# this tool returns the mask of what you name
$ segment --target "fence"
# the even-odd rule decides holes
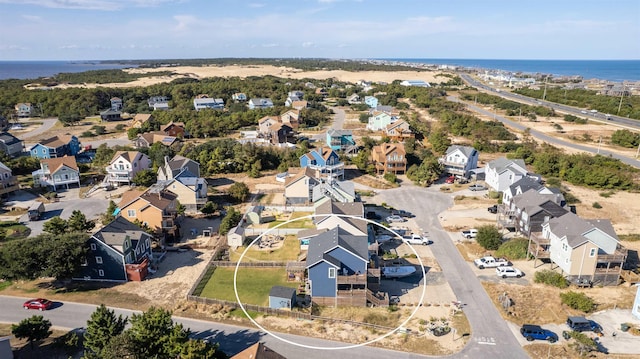
[[[208,266],[231,267],[236,267],[234,266],[245,267],[288,267],[292,265],[295,266],[305,266],[305,262],[294,262],[274,261],[270,261],[250,262],[244,261],[239,263],[230,261],[211,261]]]

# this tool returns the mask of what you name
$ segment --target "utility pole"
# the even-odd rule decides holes
[[[547,85],[548,81],[548,77],[545,77],[545,84],[543,94],[542,100],[544,101],[546,99]]]
[[[619,104],[618,110],[617,111],[617,115],[619,115],[619,113],[620,113],[623,100],[625,88],[623,84],[623,87],[621,93],[621,98]]]
[[[597,153],[598,154],[600,153],[600,149],[602,141],[602,136],[599,136],[599,140],[598,144]]]

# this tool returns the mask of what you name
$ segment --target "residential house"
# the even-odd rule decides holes
[[[292,127],[286,124],[281,123],[277,123],[270,127],[269,131],[265,134],[265,138],[275,145],[284,144],[291,144],[295,143],[294,134]]]
[[[169,108],[169,101],[168,97],[164,96],[152,96],[147,100],[149,108],[151,108],[154,110],[168,110]]]
[[[564,215],[568,210],[562,206],[564,199],[561,194],[541,194],[535,190],[531,189],[526,192],[513,197],[510,208],[515,217],[515,227],[516,231],[528,237],[532,233],[540,232],[543,224],[546,220]]]
[[[3,336],[5,337],[0,337],[0,358],[7,359],[14,359],[14,356],[10,341],[10,339],[14,336]]]
[[[502,192],[508,189],[514,183],[527,176],[528,172],[523,159],[508,159],[504,157],[500,157],[487,163],[485,167],[485,181],[487,185],[495,191]]]
[[[450,145],[446,151],[444,156],[438,160],[444,165],[444,172],[453,175],[461,176],[470,179],[471,171],[477,168],[477,165],[479,153],[474,147],[455,145]]]
[[[432,86],[428,83],[422,80],[405,80],[400,83],[401,86],[405,86],[424,87],[430,87]]]
[[[504,204],[510,205],[512,200],[515,196],[526,192],[531,189],[532,189],[542,194],[562,194],[558,188],[548,188],[543,185],[536,179],[529,176],[527,176],[522,178],[508,187],[507,189],[503,191],[502,202]],[[563,199],[562,206],[566,205]]]
[[[299,99],[303,99],[304,97],[304,92],[300,90],[294,90],[296,91],[291,91],[288,93],[288,97],[297,97]]]
[[[346,98],[347,102],[350,104],[359,104],[361,103],[361,99],[359,95],[356,93],[354,93],[352,94]]]
[[[313,149],[306,154],[300,157],[300,166],[303,168],[308,167],[316,171],[316,178],[330,177],[335,178],[344,178],[344,163],[340,161],[338,154],[328,146],[323,146],[325,147]]]
[[[299,100],[301,101],[293,101],[290,107],[291,107],[294,109],[299,110],[306,109],[308,106],[308,101],[304,100]]]
[[[305,204],[314,203],[324,198],[329,198],[339,202],[354,202],[356,198],[353,182],[349,181],[340,181],[319,179],[315,177],[316,172],[308,167],[305,168],[293,176],[285,179],[285,202],[287,205],[294,204]]]
[[[264,116],[258,120],[258,129],[260,133],[261,134],[265,135],[269,133],[271,131],[271,127],[281,122],[279,117],[275,116]]]
[[[24,150],[24,142],[8,132],[0,132],[0,151],[2,151],[11,157],[14,157],[21,154]]]
[[[143,281],[148,274],[148,267],[152,259],[152,245],[153,237],[141,228],[119,215],[114,220],[92,235],[88,241],[89,250],[86,257],[74,279],[81,280],[119,282],[134,281]]]
[[[211,98],[204,94],[200,94],[193,101],[195,110],[198,111],[204,109],[224,109],[224,100],[220,98]]]
[[[274,351],[262,343],[258,342],[230,358],[233,359],[286,359],[285,357]]]
[[[374,238],[374,232],[367,221],[358,219],[359,218],[364,218],[364,206],[362,202],[340,202],[334,201],[329,198],[326,198],[319,201],[315,204],[315,215],[314,222],[318,230],[325,229],[329,230],[333,228],[338,227],[349,234],[359,236],[364,236],[368,238],[369,242],[373,242]]]
[[[621,271],[627,257],[627,249],[620,245],[619,240],[610,221],[605,219],[582,219],[572,212],[568,212],[562,216],[549,219],[543,226],[541,238],[547,240],[549,244],[549,259],[560,268],[567,279],[573,281],[577,279],[585,279],[601,285],[618,285]]]
[[[269,293],[269,308],[276,309],[293,309],[296,304],[296,289],[291,287],[277,286],[273,286]]]
[[[383,143],[373,147],[371,154],[371,159],[374,164],[377,174],[384,174],[388,173],[399,174],[405,174],[407,162],[404,144],[400,143]]]
[[[113,185],[118,186],[121,184],[131,184],[136,174],[142,170],[149,169],[151,165],[151,160],[147,155],[137,151],[117,151],[114,155],[110,163],[106,168],[107,175],[104,181]]]
[[[364,101],[364,103],[368,105],[370,109],[371,108],[376,108],[378,105],[378,99],[374,96],[365,96]]]
[[[44,159],[40,159],[40,169],[36,171],[32,172],[34,186],[38,187],[47,187],[51,186],[54,191],[56,191],[58,186],[64,186],[68,189],[70,184],[77,184],[80,188],[80,172],[76,160],[74,156],[65,156],[61,157]]]
[[[134,222],[137,220],[144,225],[155,231],[155,233],[170,236],[179,236],[179,231],[176,225],[177,209],[177,195],[167,190],[152,186],[152,187],[144,191],[136,190],[130,190],[123,193],[119,206],[119,214],[129,221]]]
[[[367,306],[367,290],[369,259],[367,237],[351,235],[340,231],[337,226],[325,232],[317,235],[309,240],[309,244],[306,261],[311,298],[316,305],[329,306]]]
[[[185,211],[193,213],[201,209],[206,203],[208,199],[208,185],[205,178],[199,177],[192,173],[187,169],[185,169],[171,179],[157,182],[156,186],[166,190],[170,191],[177,196],[177,201],[185,207]]]
[[[316,87],[314,83],[310,82],[307,82],[303,85],[307,88],[311,89],[315,89]]]
[[[312,202],[317,203],[322,200],[329,199],[338,202],[346,203],[355,202],[357,198],[355,191],[355,187],[353,181],[341,181],[334,179],[321,179],[319,184],[312,189]]]
[[[123,101],[122,99],[117,97],[114,97],[110,99],[111,106],[110,108],[115,111],[121,111],[123,108]]]
[[[250,110],[251,109],[261,109],[272,108],[274,105],[271,99],[269,98],[254,98],[250,99],[248,105]]]
[[[326,143],[333,151],[353,152],[357,152],[357,147],[351,130],[337,130],[332,128],[326,132]]]
[[[17,117],[22,118],[26,118],[31,117],[34,110],[33,105],[30,103],[19,103],[14,106]]]
[[[406,121],[402,120],[399,120],[394,122],[387,125],[385,129],[386,136],[389,137],[392,141],[403,142],[409,138],[414,138],[415,136],[410,129],[410,125]]]
[[[105,110],[100,112],[101,121],[118,121],[122,120],[121,113],[121,111],[110,108],[110,109]]]
[[[385,130],[387,127],[389,125],[397,120],[397,117],[393,116],[386,112],[374,111],[369,118],[368,123],[366,127],[369,130],[374,131],[378,131]]]
[[[290,109],[292,110],[288,110],[280,115],[280,121],[284,124],[289,125],[291,128],[296,129],[299,127],[300,119],[300,111],[295,109]]]
[[[293,103],[297,102],[302,100],[304,96],[304,92],[300,91],[290,91],[288,94],[287,98],[285,101],[285,106],[288,107],[292,107]]]
[[[12,170],[4,164],[5,163],[0,162],[0,196],[4,196],[13,192],[19,189],[19,185],[16,177],[12,174]]]
[[[177,155],[171,159],[167,156],[164,157],[164,164],[158,170],[157,180],[162,181],[169,180],[174,178],[184,171],[187,171],[196,177],[200,177],[200,164],[197,162],[185,157]]]
[[[185,138],[190,137],[188,132],[187,132],[185,124],[182,122],[174,122],[172,121],[162,127],[161,126],[161,131],[166,135],[178,138]]]
[[[243,102],[247,100],[247,97],[245,93],[234,93],[232,96],[232,100],[238,102]]]
[[[146,124],[154,121],[154,119],[153,115],[149,114],[136,114],[130,124],[131,129],[132,128],[136,128],[140,129],[141,128]]]
[[[323,98],[328,96],[328,91],[326,89],[322,88],[316,88],[315,90],[315,94],[318,95],[322,96]]]
[[[60,135],[42,140],[38,143],[30,148],[31,157],[42,158],[53,158],[65,156],[74,156],[80,152],[81,148],[80,142],[76,136],[70,135]]]
[[[147,132],[142,134],[138,134],[135,140],[133,140],[133,143],[136,148],[146,148],[151,147],[152,144],[158,142],[166,146],[171,146],[179,140],[176,137],[167,135],[162,132],[157,132]]]

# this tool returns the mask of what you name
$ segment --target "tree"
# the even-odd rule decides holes
[[[488,250],[495,250],[499,248],[502,243],[502,236],[498,228],[492,225],[486,225],[478,227],[478,232],[476,238],[476,242],[484,248]]]
[[[72,278],[79,268],[86,257],[88,250],[86,243],[87,239],[87,235],[83,232],[75,232],[71,233],[66,233],[61,235],[46,239],[39,236],[38,238],[42,241],[40,247],[42,251],[41,258],[44,258],[44,268],[41,274],[58,279],[65,279]]]
[[[140,349],[136,347],[136,343],[128,331],[126,331],[110,339],[101,351],[100,356],[96,355],[93,356],[85,354],[84,359],[111,359],[134,358],[138,358],[137,354]]]
[[[86,331],[84,335],[84,347],[94,353],[100,355],[102,351],[114,337],[118,336],[124,331],[127,319],[122,317],[122,315],[116,316],[114,311],[109,309],[102,303],[91,315],[90,319],[87,322]]]
[[[207,201],[204,206],[200,209],[201,213],[205,214],[206,215],[210,215],[214,213],[218,209],[218,205],[215,203],[211,201]]]
[[[219,229],[219,233],[223,235],[227,234],[231,228],[235,227],[240,221],[243,215],[233,207],[229,207],[225,216],[221,221]]]
[[[79,123],[82,118],[81,117],[78,113],[64,113],[66,114],[61,114],[58,118],[59,121],[63,123],[64,126],[73,126]]]
[[[19,339],[27,339],[27,340],[33,350],[33,342],[42,340],[47,338],[53,333],[50,330],[51,326],[51,322],[45,319],[40,315],[35,315],[31,317],[24,319],[17,324],[13,324],[11,327],[11,331],[14,336]]]
[[[102,214],[101,219],[101,223],[105,225],[110,223],[111,222],[115,219],[114,213],[118,207],[118,205],[112,200],[111,200],[107,209],[105,213]]]
[[[150,186],[156,182],[156,175],[153,170],[149,169],[145,169],[140,171],[139,171],[134,175],[133,182],[137,185],[146,187]]]
[[[44,231],[55,235],[59,235],[65,233],[66,233],[67,229],[67,221],[66,221],[58,216],[55,216],[50,220],[44,223],[43,225],[43,229]]]
[[[215,359],[226,359],[227,357],[223,352],[219,350],[219,345],[217,344],[212,345],[206,341],[202,340],[198,340],[190,339],[183,345],[179,354],[179,359],[198,359],[202,358]]]
[[[85,232],[91,231],[95,226],[95,222],[86,219],[86,216],[82,212],[78,210],[74,210],[70,218],[66,221],[67,225],[67,229],[70,231]]]
[[[96,149],[95,157],[92,161],[94,165],[99,166],[105,165],[109,163],[112,159],[115,153],[115,149],[108,147],[105,142]]]
[[[235,183],[231,185],[228,191],[229,196],[238,202],[244,202],[247,198],[249,195],[249,189],[247,185],[245,183],[241,182],[235,182]]]
[[[133,341],[140,357],[149,358],[157,357],[161,358],[168,357],[175,358],[180,351],[182,347],[188,340],[189,331],[183,328],[181,324],[174,324],[170,312],[161,308],[152,307],[141,314],[133,314],[130,320],[131,328],[127,330]]]

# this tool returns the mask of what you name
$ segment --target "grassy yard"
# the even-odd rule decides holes
[[[246,255],[243,257],[243,261],[282,261],[297,260],[298,256],[300,253],[300,246],[296,236],[291,235],[287,235],[281,248],[272,251],[270,250],[260,250],[254,247],[248,250]],[[239,247],[237,250],[230,253],[230,261],[238,261],[241,255],[244,251],[246,247]]]
[[[0,224],[0,242],[27,238],[30,233],[30,229],[25,225],[15,221],[2,221]]]
[[[237,283],[239,298],[244,303],[264,306],[268,306],[268,296],[272,286],[277,285],[297,288],[298,282],[287,282],[285,268],[249,268],[243,267],[238,270]],[[201,296],[231,301],[236,301],[233,284],[233,280],[234,268],[222,267],[218,267],[211,278],[202,291]]]
[[[304,229],[315,228],[315,226],[312,220],[313,219],[308,218],[306,219],[302,219],[293,221],[285,224],[277,228],[300,228]],[[278,220],[269,223],[269,228],[273,228],[281,224],[287,222],[282,220]]]

